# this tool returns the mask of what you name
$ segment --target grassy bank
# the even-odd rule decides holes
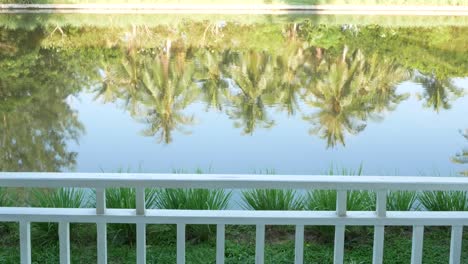
[[[228,226],[226,236],[226,263],[254,263],[255,247],[255,235],[254,228],[250,226]],[[149,226],[152,232],[148,234],[147,259],[149,263],[175,263],[176,256],[175,235],[174,228],[167,226]],[[293,263],[294,257],[294,230],[290,227],[277,227],[275,228],[267,228],[267,239],[265,253],[265,263]],[[387,227],[385,235],[385,242],[384,263],[409,263],[411,255],[411,228],[403,228]],[[72,226],[71,243],[72,263],[96,263],[96,239],[93,225]],[[450,239],[450,230],[446,228],[428,227],[425,232],[423,263],[448,263]],[[359,234],[348,231],[346,235],[345,252],[345,263],[372,263],[372,227],[363,229]],[[305,263],[332,263],[333,253],[333,236],[318,238],[313,228],[309,227],[306,231],[305,246]],[[215,263],[215,233],[204,241],[188,240],[186,256],[187,263]],[[32,260],[36,263],[58,263],[59,246],[57,242],[49,242],[45,243],[41,240],[37,230],[33,228]],[[0,242],[0,262],[5,264],[19,263],[18,233],[12,232],[7,235],[3,233]],[[135,263],[135,246],[130,244],[116,243],[110,236],[108,253],[109,263]],[[465,230],[462,251],[462,263],[468,263],[468,232]]]
[[[275,190],[248,190],[241,192],[240,206],[249,210],[334,210],[336,202],[336,191],[311,191],[307,193]],[[229,208],[228,200],[232,197],[228,191],[210,190],[151,189],[146,192],[147,207],[163,209],[210,209],[223,210]],[[387,210],[468,211],[468,192],[389,192]],[[28,191],[29,196],[16,192],[6,192],[6,189],[0,189],[0,206],[28,205],[36,207],[94,207],[94,199],[80,189],[36,190]],[[174,263],[176,256],[176,233],[174,225],[147,225],[147,246],[148,263]],[[255,226],[228,226],[226,232],[226,263],[254,263],[255,249]],[[188,225],[186,234],[187,242],[187,263],[215,263],[215,227],[206,225]],[[109,263],[135,263],[135,225],[125,224],[108,224]],[[266,263],[292,263],[294,259],[294,226],[267,226],[266,235]],[[305,237],[305,263],[332,263],[333,251],[333,227],[307,226]],[[32,223],[33,261],[37,263],[58,263],[58,250],[57,225],[52,223]],[[345,257],[347,263],[372,263],[373,227],[348,226],[346,233]],[[94,224],[72,224],[71,229],[72,263],[96,263],[96,229]],[[384,263],[405,263],[411,258],[411,227],[386,227]],[[424,246],[424,263],[447,263],[449,254],[450,227],[426,227]],[[0,263],[19,263],[19,243],[18,226],[14,223],[0,223]],[[106,204],[110,208],[135,208],[135,191],[130,189],[120,188],[107,190]],[[348,210],[375,210],[375,196],[373,192],[359,191],[348,192]],[[465,229],[462,253],[462,263],[468,262],[468,230]]]
[[[303,5],[459,5],[468,5],[468,0],[386,0],[382,1],[378,0],[242,0],[238,1],[228,0],[179,0],[175,1],[171,0],[84,0],[86,1],[80,0],[1,0],[0,3],[11,3],[34,4],[85,4],[89,3],[116,4],[122,3],[127,4],[147,3],[156,4],[237,4],[280,4]]]

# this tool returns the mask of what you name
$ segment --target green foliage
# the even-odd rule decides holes
[[[424,208],[430,211],[468,211],[468,192],[460,191],[426,191],[419,194],[418,198]]]
[[[193,189],[192,189],[161,189],[156,191],[155,207],[161,209],[185,209],[208,210],[222,210],[227,209],[231,195],[231,192],[227,192],[224,190]]]
[[[387,210],[392,211],[403,211],[418,210],[420,206],[419,206],[417,193],[413,191],[393,191],[388,193],[387,198]]]
[[[0,187],[0,207],[4,207],[11,206],[12,202],[9,198],[6,188]]]
[[[131,209],[136,208],[136,193],[135,189],[131,188],[110,188],[106,190],[106,207],[110,208]],[[134,243],[136,236],[136,226],[133,224],[109,224],[108,227],[110,236],[114,242],[119,243],[123,243],[132,245]],[[146,208],[155,208],[157,198],[155,189],[146,189],[145,196]],[[93,205],[96,206],[95,195],[94,197]]]
[[[55,190],[41,189],[34,189],[32,197],[30,203],[33,207],[54,208],[80,208],[87,207],[87,197],[83,189],[71,188],[60,188]],[[44,237],[50,238],[58,238],[58,223],[39,223],[34,224],[41,233],[40,239]]]
[[[156,191],[155,207],[159,209],[184,209],[207,210],[223,210],[228,208],[232,193],[225,190],[192,189],[160,189]],[[187,227],[187,233],[189,237],[201,240],[207,240],[209,235],[215,231],[214,227],[210,225],[191,225]]]
[[[337,192],[333,190],[314,190],[309,192],[308,192],[306,200],[305,207],[308,210],[320,211],[323,210],[336,210],[336,206]],[[366,211],[375,210],[375,206],[374,199],[375,194],[371,192],[367,191],[349,191],[347,195],[347,210],[352,211]]]
[[[246,209],[253,210],[302,210],[304,206],[303,203],[303,198],[296,191],[292,190],[281,190],[273,189],[269,190],[259,189],[252,190],[242,191],[242,198],[243,202],[242,207]]]

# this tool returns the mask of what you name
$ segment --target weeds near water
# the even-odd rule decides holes
[[[131,209],[136,208],[136,192],[134,188],[110,188],[106,190],[106,207],[108,208]],[[109,224],[108,226],[109,232],[113,241],[133,245],[136,235],[136,224]],[[146,208],[155,208],[156,200],[156,189],[145,189],[145,196]],[[95,196],[92,202],[94,206],[96,205]]]
[[[217,190],[199,189],[159,189],[156,193],[155,207],[159,209],[182,209],[205,210],[224,210],[228,208],[230,199],[232,195],[232,192],[221,189]],[[207,239],[209,235],[215,232],[215,227],[208,225],[189,225],[187,228],[187,234],[191,237],[196,239],[205,240]]]
[[[388,194],[387,199],[387,210],[392,211],[404,211],[419,210],[420,205],[418,202],[418,197],[416,192],[414,191],[393,191]]]
[[[7,193],[7,189],[5,188],[0,188],[0,207],[4,207],[11,206],[12,202],[9,198]]]
[[[430,211],[468,211],[468,192],[460,191],[426,191],[419,194],[418,199],[424,208]]]
[[[281,190],[273,189],[269,190],[257,189],[252,190],[242,191],[242,196],[243,204],[240,205],[245,209],[252,210],[302,210],[304,207],[304,198],[297,193],[296,191],[292,190]]]
[[[87,207],[88,205],[85,193],[83,189],[71,188],[60,188],[55,190],[43,189],[34,189],[32,192],[32,199],[30,203],[33,207],[54,208],[80,208]],[[42,237],[52,237],[56,239],[58,236],[58,223],[36,223],[35,226],[41,233]]]

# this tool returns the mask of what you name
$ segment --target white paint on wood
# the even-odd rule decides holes
[[[373,264],[381,264],[383,263],[384,243],[384,226],[379,225],[374,227],[374,234],[373,255]]]
[[[21,264],[30,264],[31,262],[31,227],[30,222],[24,221],[20,221],[20,258]]]
[[[224,264],[225,254],[225,225],[223,224],[218,224],[217,227],[216,249],[216,264]]]
[[[451,235],[450,252],[450,256],[449,263],[452,264],[460,264],[461,258],[462,246],[463,226],[452,226]]]
[[[70,264],[70,224],[67,222],[60,222],[59,225],[59,234],[60,254],[60,264]]]
[[[136,240],[137,252],[136,251],[137,257],[137,264],[146,264],[146,224],[143,223],[139,223],[135,225],[137,230],[136,236]]]
[[[275,189],[303,189],[380,190],[459,190],[468,191],[468,177],[433,177],[361,176],[357,177],[347,176],[321,176],[299,175],[261,175],[213,174],[153,174],[131,173],[13,173],[0,173],[0,186],[9,187],[77,187],[102,188],[121,187],[134,188],[138,187],[147,188],[155,187],[162,188],[225,188],[229,189],[248,188]]]
[[[97,260],[98,264],[106,264],[107,262],[107,225],[106,223],[98,222],[97,225]]]
[[[184,224],[177,224],[177,264],[184,264],[185,262],[185,239],[186,234],[185,233],[186,225]]]
[[[418,226],[413,226],[412,246],[411,263],[412,264],[421,264],[422,262],[423,248],[424,226],[416,225]]]
[[[265,225],[263,224],[257,224],[256,227],[256,243],[255,264],[263,264],[264,262],[264,258],[265,238]]]
[[[339,225],[335,226],[335,232],[334,251],[334,264],[341,264],[343,263],[344,255],[344,246],[345,230],[345,226],[343,225]]]
[[[295,264],[303,264],[304,260],[304,225],[298,225],[296,226],[295,239]]]
[[[347,191],[345,190],[338,190],[337,192],[336,207],[336,211],[337,215],[341,217],[346,216],[347,204]]]
[[[145,213],[146,206],[145,195],[145,188],[144,188],[138,187],[140,188],[136,188],[136,213],[139,215],[144,215]]]

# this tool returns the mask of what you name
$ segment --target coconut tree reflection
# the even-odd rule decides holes
[[[274,121],[268,117],[267,111],[265,107],[265,101],[270,101],[274,95],[272,81],[274,67],[271,55],[264,52],[249,51],[244,53],[239,53],[236,62],[229,66],[229,73],[235,84],[234,90],[231,95],[229,115],[231,119],[235,119],[235,126],[243,128],[244,134],[252,134],[257,127],[269,128],[274,125]]]
[[[424,102],[424,107],[431,108],[438,113],[442,110],[446,110],[451,108],[451,104],[450,102],[462,97],[464,92],[462,88],[456,86],[453,81],[449,78],[439,78],[434,74],[426,75],[418,74],[415,78],[415,82],[421,84],[423,88],[423,93],[419,96]]]
[[[396,85],[407,78],[407,72],[390,61],[379,61],[376,57],[366,58],[359,49],[350,53],[345,45],[339,58],[326,58],[322,61],[317,70],[317,78],[311,82],[304,100],[306,104],[319,110],[303,118],[313,124],[310,133],[326,140],[328,147],[334,147],[338,144],[345,145],[345,134],[356,134],[364,130],[369,119],[378,120],[382,118],[380,114],[384,111],[391,111],[403,100],[407,98],[406,94],[400,95],[396,94]]]

